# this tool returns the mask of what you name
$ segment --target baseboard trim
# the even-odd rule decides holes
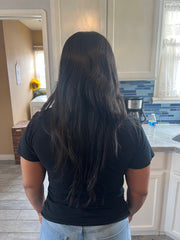
[[[174,239],[180,239],[178,235],[180,234],[177,235],[172,233],[166,232],[166,235],[171,238]]]
[[[145,230],[143,230],[137,229],[139,230],[131,229],[131,235],[134,236],[149,235],[159,235],[159,231],[155,230],[147,230],[149,229]]]
[[[9,160],[13,160],[14,162],[15,158],[14,154],[0,154],[0,160],[7,160],[5,161]]]

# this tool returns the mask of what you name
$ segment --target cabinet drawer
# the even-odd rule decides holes
[[[12,129],[12,132],[13,136],[21,136],[24,131],[24,129],[22,128],[18,128],[16,129]]]
[[[174,153],[172,157],[173,159],[172,158],[173,162],[173,171],[179,174],[180,174],[180,154],[176,153]]]
[[[155,152],[155,155],[153,159],[152,160],[151,165],[151,169],[156,170],[163,170],[167,169],[167,160],[169,156],[168,157],[168,153],[162,152]]]

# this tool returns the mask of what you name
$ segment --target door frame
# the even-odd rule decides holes
[[[42,21],[42,32],[43,44],[45,63],[45,68],[46,82],[46,86],[47,96],[49,97],[51,93],[50,75],[49,56],[48,42],[47,25],[47,18],[46,13],[44,10],[40,9],[0,9],[0,20],[10,20],[37,19],[41,19]]]

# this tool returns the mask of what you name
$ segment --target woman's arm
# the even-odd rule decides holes
[[[128,186],[127,195],[127,199],[128,207],[130,214],[129,219],[131,222],[132,217],[142,206],[146,198],[148,192],[148,188],[150,172],[150,165],[142,169],[128,169],[126,173],[126,181]]]
[[[31,204],[32,204],[33,207],[37,212],[41,223],[41,213],[44,202],[44,187],[43,183],[45,176],[46,171],[40,162],[34,162],[28,161],[25,159],[21,157],[21,165],[23,180],[23,184],[26,195]]]

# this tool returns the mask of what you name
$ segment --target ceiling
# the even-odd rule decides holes
[[[29,29],[34,30],[42,30],[42,20],[40,19],[27,19],[29,20],[25,19],[27,20],[18,20],[29,28]]]

